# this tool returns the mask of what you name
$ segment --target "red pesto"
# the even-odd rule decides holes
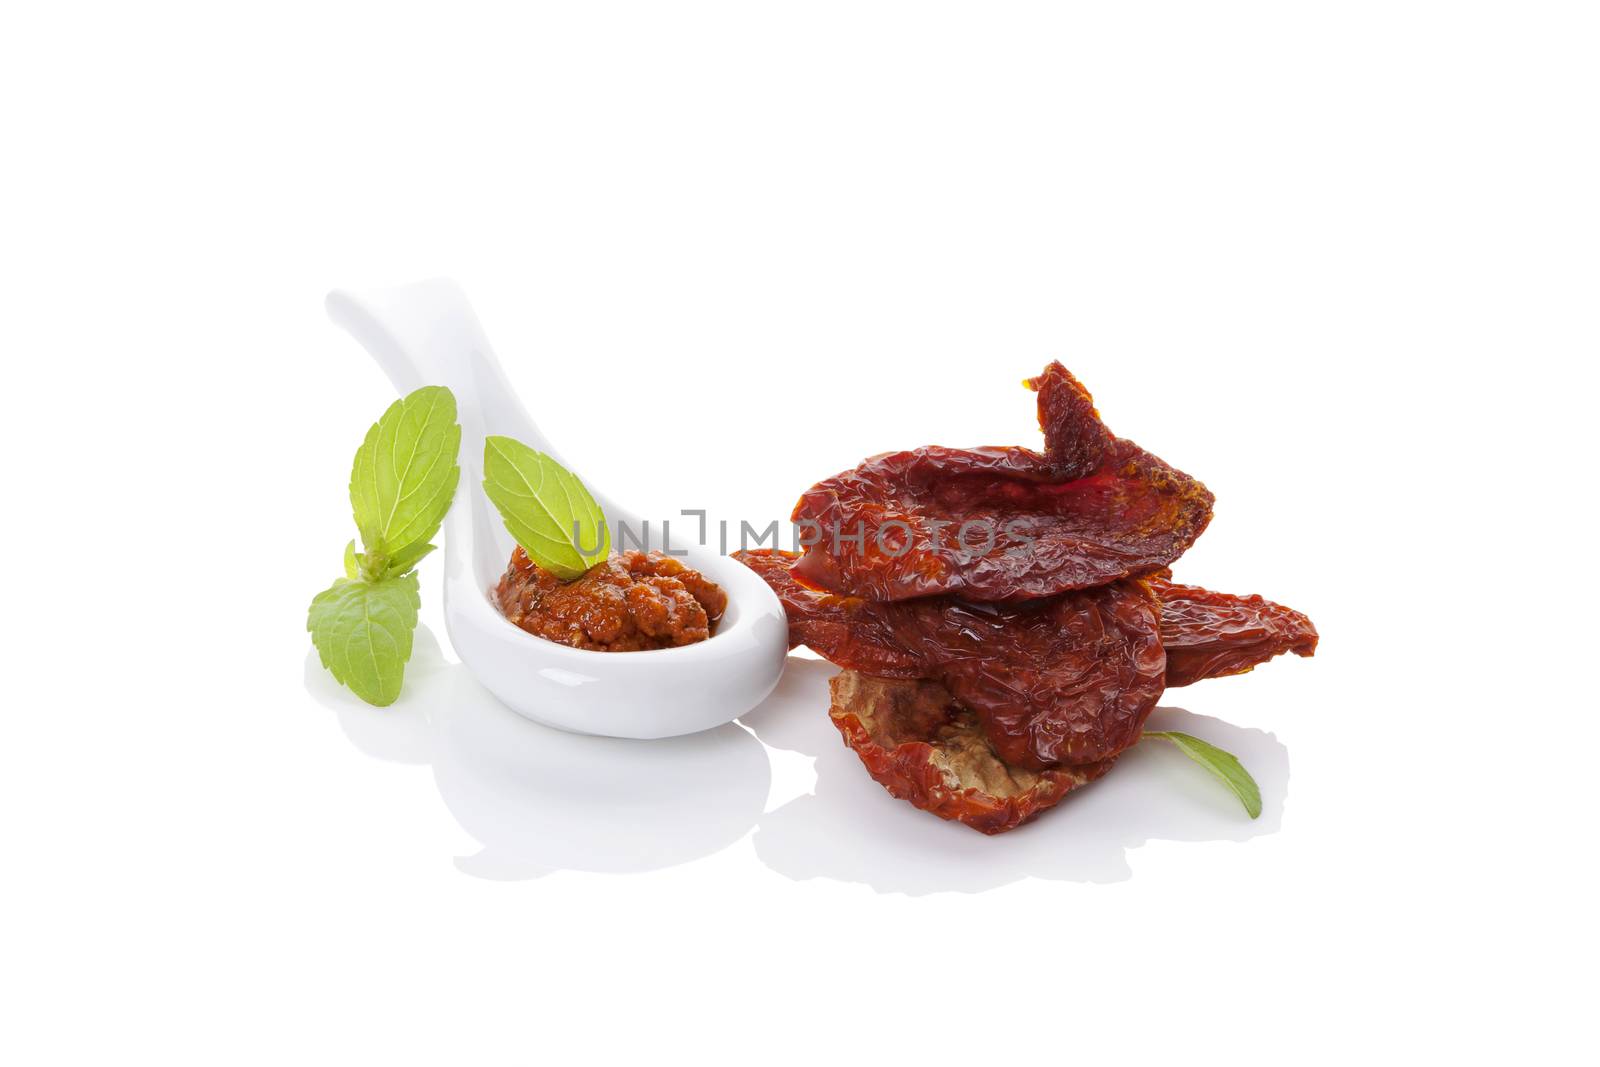
[[[618,652],[680,647],[709,639],[726,610],[727,596],[719,586],[676,559],[657,553],[629,551],[607,558],[574,581],[564,582],[536,565],[518,545],[494,592],[497,605],[511,622],[533,635],[581,649]]]

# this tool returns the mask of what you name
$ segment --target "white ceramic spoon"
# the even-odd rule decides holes
[[[456,397],[462,430],[460,487],[444,528],[444,611],[449,638],[462,661],[488,690],[517,712],[540,723],[575,732],[625,738],[660,738],[697,732],[729,722],[760,703],[776,685],[787,651],[785,615],[775,595],[752,570],[703,546],[690,546],[684,562],[720,585],[730,597],[727,612],[712,639],[680,648],[620,653],[579,650],[534,637],[504,619],[488,594],[506,567],[515,544],[481,490],[484,437],[490,434],[510,436],[546,453],[582,478],[582,468],[565,463],[538,429],[510,387],[465,296],[453,282],[443,279],[360,293],[334,291],[327,298],[328,315],[368,351],[402,395],[428,383],[447,386]],[[638,531],[637,516],[589,486],[615,531],[619,519]]]

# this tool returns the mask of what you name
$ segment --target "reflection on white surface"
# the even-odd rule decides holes
[[[502,880],[534,878],[558,869],[621,873],[670,867],[716,853],[754,830],[754,851],[762,863],[791,880],[825,878],[893,893],[976,892],[1029,877],[1105,883],[1131,877],[1127,853],[1150,841],[1242,841],[1278,830],[1287,792],[1288,752],[1273,736],[1174,708],[1157,708],[1151,726],[1189,732],[1237,754],[1262,787],[1263,815],[1251,821],[1228,791],[1170,745],[1139,745],[1110,773],[1021,829],[993,838],[931,816],[891,797],[867,775],[828,718],[827,681],[838,669],[820,660],[791,656],[779,686],[767,701],[736,724],[673,740],[635,741],[574,735],[538,725],[506,709],[459,664],[446,664],[430,631],[419,627],[403,699],[388,709],[369,708],[336,684],[311,654],[306,667],[307,690],[336,713],[344,733],[363,753],[386,760],[431,766],[435,784],[453,816],[483,847],[455,864],[473,876]],[[815,757],[816,789],[763,814],[772,776],[764,746]]]
[[[929,815],[893,797],[869,777],[827,717],[827,680],[837,669],[824,662],[791,657],[781,686],[763,706],[741,720],[767,745],[816,756],[816,793],[798,798],[763,816],[753,839],[758,857],[772,869],[792,879],[825,878],[868,885],[879,891],[918,895],[942,891],[976,892],[1027,877],[1088,882],[1118,881],[1132,876],[1126,852],[1151,840],[1240,841],[1278,830],[1288,783],[1288,752],[1272,735],[1169,707],[1156,709],[1150,726],[1195,734],[1236,754],[1260,784],[1264,809],[1259,819],[1249,820],[1232,794],[1170,745],[1142,744],[1123,756],[1113,771],[1022,828],[992,838]]]
[[[334,709],[347,736],[360,750],[378,758],[429,765],[442,798],[460,825],[484,846],[478,853],[455,861],[460,869],[478,877],[507,880],[532,878],[560,869],[606,872],[642,871],[671,866],[714,853],[744,836],[760,816],[769,791],[770,769],[765,750],[749,733],[733,724],[686,737],[648,742],[575,735],[541,726],[516,715],[479,686],[464,666],[445,664],[434,636],[421,626],[407,674],[405,696],[391,708],[369,708],[333,682],[312,653],[306,667],[306,687],[321,702]]]

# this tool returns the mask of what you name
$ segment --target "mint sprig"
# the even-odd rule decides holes
[[[352,508],[365,552],[361,568],[368,577],[402,573],[415,564],[438,529],[453,498],[460,472],[457,462],[461,430],[456,421],[456,402],[448,388],[428,385],[395,402],[370,430],[356,454],[349,485]]]
[[[369,430],[355,456],[350,483],[352,509],[364,552],[349,541],[344,552],[344,575],[312,600],[306,624],[324,667],[366,702],[384,707],[398,698],[420,608],[419,585],[414,566],[435,547],[430,543],[448,511],[459,480],[458,452],[461,433],[453,395],[443,387],[428,385],[395,402]]]
[[[1198,738],[1176,731],[1145,731],[1140,740],[1153,738],[1168,740],[1192,760],[1204,767],[1225,784],[1240,801],[1252,820],[1261,816],[1262,805],[1259,787],[1235,756]]]
[[[565,581],[575,580],[606,557],[610,546],[605,515],[581,481],[549,456],[506,436],[489,436],[485,442],[483,489],[499,512],[506,527],[534,563]]]

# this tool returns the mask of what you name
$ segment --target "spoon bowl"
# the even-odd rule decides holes
[[[774,594],[754,572],[703,544],[674,549],[685,563],[721,586],[728,596],[728,609],[711,639],[682,647],[636,652],[600,652],[573,648],[530,635],[504,618],[489,593],[505,569],[515,544],[481,490],[484,437],[507,435],[547,454],[581,477],[581,469],[565,462],[537,427],[509,385],[464,294],[454,282],[440,279],[357,293],[337,289],[326,298],[329,317],[367,350],[402,395],[427,384],[448,386],[456,398],[462,431],[460,487],[444,525],[444,613],[447,632],[459,658],[485,688],[517,713],[545,725],[583,734],[644,739],[678,736],[721,726],[761,703],[777,684],[788,649],[784,611]],[[639,530],[636,516],[589,485],[614,531],[619,522]]]

